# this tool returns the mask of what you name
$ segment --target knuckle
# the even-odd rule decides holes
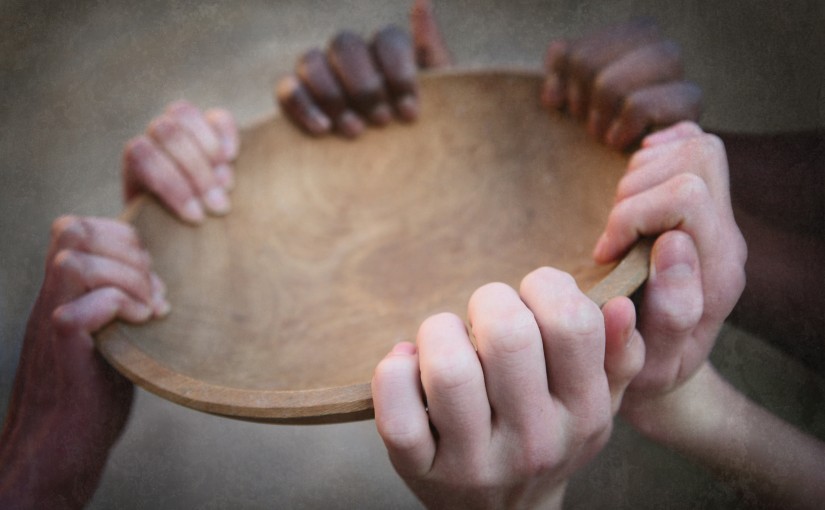
[[[196,107],[190,102],[184,99],[180,99],[172,102],[167,106],[166,111],[174,115],[200,114],[200,110]]]
[[[599,73],[594,80],[592,87],[592,96],[596,102],[604,107],[608,107],[612,109],[617,109],[622,99],[624,92],[618,81],[614,78],[605,73]]]
[[[331,40],[330,45],[334,50],[345,51],[350,51],[365,45],[364,40],[357,34],[348,30],[344,30],[335,35]]]
[[[549,331],[568,334],[579,337],[587,337],[597,334],[603,330],[603,318],[600,310],[597,305],[584,295],[573,277],[567,273],[551,268],[544,267],[536,270],[526,276],[522,283],[522,295],[535,297],[547,294],[549,289],[553,291],[552,305],[553,309],[546,312],[540,312],[534,309],[534,313],[538,314],[539,320],[547,331],[541,330],[545,334]]]
[[[560,288],[565,288],[575,284],[573,277],[569,274],[553,268],[545,266],[537,269],[531,272],[522,279],[520,286],[520,292],[524,295],[536,295],[542,292],[546,289],[555,287]]]
[[[592,399],[588,404],[578,411],[575,422],[571,438],[573,443],[577,445],[587,444],[604,435],[612,426],[612,414],[609,394],[605,394],[604,398]]]
[[[747,279],[746,273],[744,265],[736,265],[736,267],[731,271],[732,275],[732,287],[734,291],[735,298],[733,300],[734,302],[738,300],[745,288],[746,287]]]
[[[530,478],[556,469],[563,460],[563,455],[557,451],[559,448],[544,448],[533,445],[525,445],[520,452],[518,464],[514,467],[514,474],[520,478]]]
[[[65,232],[73,229],[77,222],[77,217],[70,215],[62,215],[54,220],[51,225],[50,232],[51,237],[56,240],[60,239]]]
[[[70,249],[87,250],[89,242],[92,237],[92,227],[87,219],[82,217],[69,216],[65,216],[58,219],[53,226],[53,234],[56,247]]]
[[[155,140],[165,140],[176,136],[180,130],[180,127],[177,121],[172,116],[164,114],[152,120],[148,128],[148,132]]]
[[[54,309],[50,317],[52,326],[58,335],[66,335],[77,330],[77,315],[74,311],[73,307],[67,304],[63,304]]]
[[[725,149],[724,142],[716,134],[704,133],[698,139],[704,148],[704,152],[716,157],[720,156],[724,157],[725,153]]]
[[[378,420],[376,424],[379,434],[388,446],[395,450],[406,451],[413,451],[423,448],[428,438],[429,430],[425,423],[421,423],[415,420],[411,420],[404,416],[383,416]]]
[[[578,458],[578,462],[586,462],[597,454],[605,446],[609,439],[613,428],[612,421],[596,431],[584,441],[579,450],[580,454]]]
[[[384,27],[377,32],[375,36],[375,40],[389,40],[400,43],[406,44],[410,43],[410,39],[406,31],[402,29],[396,24],[391,24]]]
[[[433,315],[428,317],[424,320],[419,328],[418,337],[418,343],[424,343],[433,341],[434,337],[437,337],[439,332],[448,327],[463,328],[463,322],[457,315],[445,312]]]
[[[734,243],[735,245],[734,251],[738,265],[744,267],[748,259],[749,251],[746,241],[742,233],[737,228],[735,236],[736,239]]]
[[[565,434],[555,426],[542,426],[521,436],[516,450],[517,458],[514,468],[516,475],[522,478],[531,478],[535,476],[555,469],[566,460],[568,448],[566,442],[561,439]]]
[[[352,91],[351,96],[353,103],[357,105],[363,105],[367,107],[371,106],[383,100],[383,84],[378,80],[369,80],[361,84],[356,90]]]
[[[316,48],[312,48],[300,56],[297,63],[297,73],[301,80],[307,82],[311,82],[317,79],[317,75],[325,70],[327,65],[326,57],[320,49]]]
[[[474,333],[479,342],[485,344],[491,352],[505,355],[520,352],[530,347],[537,341],[538,331],[534,315],[526,307],[520,310],[508,310],[493,318],[480,322],[474,329]]]
[[[84,259],[78,252],[73,249],[60,249],[55,255],[52,264],[52,269],[60,275],[74,274],[83,272]]]
[[[393,378],[396,371],[392,358],[384,358],[377,364],[373,374],[373,384],[377,386],[382,386],[387,381]]]
[[[446,392],[450,393],[475,384],[480,374],[475,365],[478,361],[466,356],[439,356],[422,362],[422,374],[428,381],[432,392]]]
[[[436,360],[430,360],[427,372],[432,387],[439,391],[450,391],[457,390],[470,385],[476,380],[476,375],[472,369],[473,368],[466,360],[449,359],[440,359]]]
[[[574,47],[569,56],[568,61],[569,68],[573,74],[578,76],[579,79],[586,83],[591,82],[598,69],[594,57],[590,52]]]
[[[646,110],[648,106],[644,100],[641,91],[637,91],[625,97],[622,104],[621,117],[627,121],[629,121],[644,118]]]
[[[141,162],[146,159],[149,153],[152,149],[152,142],[148,139],[146,135],[140,135],[129,140],[124,146],[123,157],[127,167],[139,167]]]
[[[624,199],[629,197],[637,186],[635,174],[625,174],[620,180],[617,186],[615,196],[617,205],[621,203]],[[637,164],[631,159],[628,165],[628,169],[633,169],[638,168],[639,165]]]
[[[704,180],[699,176],[693,173],[686,172],[675,176],[671,180],[671,184],[675,201],[682,204],[701,204],[710,196],[708,187]]]
[[[554,313],[547,322],[552,331],[563,332],[578,337],[590,337],[600,334],[604,328],[603,317],[597,305],[579,292],[578,295],[574,294],[564,301],[559,313]]]

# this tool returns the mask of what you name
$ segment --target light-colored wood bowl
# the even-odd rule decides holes
[[[419,122],[371,130],[357,141],[310,138],[279,116],[243,130],[232,213],[194,228],[180,223],[153,200],[145,199],[126,212],[154,259],[155,269],[168,285],[172,314],[141,327],[115,322],[96,337],[99,350],[121,372],[142,387],[174,402],[210,413],[252,420],[293,423],[349,421],[373,416],[369,382],[376,364],[397,341],[414,340],[419,323],[434,312],[450,311],[464,316],[469,295],[482,284],[497,280],[517,287],[521,278],[535,268],[548,264],[573,273],[582,289],[599,305],[612,296],[630,294],[647,278],[647,247],[636,247],[619,266],[596,266],[589,255],[604,225],[627,158],[595,143],[577,123],[539,107],[540,75],[526,72],[480,71],[424,76],[420,84],[422,109]]]

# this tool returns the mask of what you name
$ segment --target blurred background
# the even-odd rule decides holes
[[[367,35],[390,22],[407,27],[409,1],[254,1],[241,2],[12,1],[0,2],[0,343],[0,409],[4,417],[27,315],[40,283],[50,223],[59,214],[117,216],[121,210],[120,157],[124,141],[138,133],[171,101],[184,97],[203,108],[221,104],[233,112],[242,126],[277,110],[272,98],[273,83],[291,70],[296,57],[309,47],[323,45],[338,29],[349,28]],[[781,3],[762,1],[519,0],[513,1],[457,0],[437,3],[437,14],[458,64],[466,67],[509,66],[539,68],[549,39],[560,36],[578,37],[600,26],[644,14],[656,18],[665,33],[683,46],[689,78],[701,85],[705,94],[705,128],[755,133],[825,127],[825,3],[813,0]],[[178,406],[139,390],[128,427],[114,452],[91,508],[418,508],[418,503],[392,470],[372,421],[341,425],[283,426],[252,424],[211,416]],[[709,475],[679,457],[645,441],[619,422],[608,448],[569,486],[567,508],[737,508],[736,496]],[[720,370],[751,397],[806,430],[825,439],[825,383],[757,337],[730,326],[724,330],[712,359]]]

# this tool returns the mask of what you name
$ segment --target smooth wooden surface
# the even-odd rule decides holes
[[[421,80],[422,112],[419,122],[372,130],[356,142],[335,138],[311,139],[279,117],[243,130],[232,213],[195,228],[180,224],[152,200],[145,200],[128,213],[155,259],[155,268],[168,285],[173,311],[167,318],[139,327],[116,322],[98,336],[98,347],[106,358],[133,381],[165,398],[207,412],[247,419],[283,422],[329,422],[369,417],[371,406],[369,383],[374,367],[397,341],[414,340],[419,323],[430,314],[448,310],[463,316],[471,291],[489,281],[501,281],[517,287],[522,276],[539,266],[551,265],[571,272],[597,302],[633,291],[647,276],[647,257],[643,247],[606,279],[613,267],[595,267],[589,255],[608,214],[616,184],[624,171],[625,158],[591,141],[581,127],[568,119],[542,110],[538,104],[540,75],[520,72],[478,72],[427,76]]]

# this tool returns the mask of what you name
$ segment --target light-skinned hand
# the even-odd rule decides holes
[[[470,332],[460,318],[449,313],[432,316],[421,325],[416,344],[400,343],[378,365],[372,383],[377,428],[387,448],[393,466],[421,501],[430,508],[529,508],[542,504],[559,506],[568,477],[600,451],[610,435],[613,414],[620,404],[622,392],[642,366],[645,348],[634,328],[635,310],[627,298],[612,299],[602,311],[580,291],[572,277],[555,269],[541,268],[524,278],[518,292],[499,282],[478,288],[469,301]]]
[[[214,109],[203,112],[187,101],[179,101],[169,105],[164,112],[152,121],[145,132],[129,141],[123,150],[123,174],[124,198],[127,202],[142,192],[152,194],[180,219],[195,224],[202,222],[207,214],[222,215],[229,212],[231,204],[228,194],[234,184],[234,174],[232,164],[238,153],[239,147],[238,131],[232,115],[224,109]]]

